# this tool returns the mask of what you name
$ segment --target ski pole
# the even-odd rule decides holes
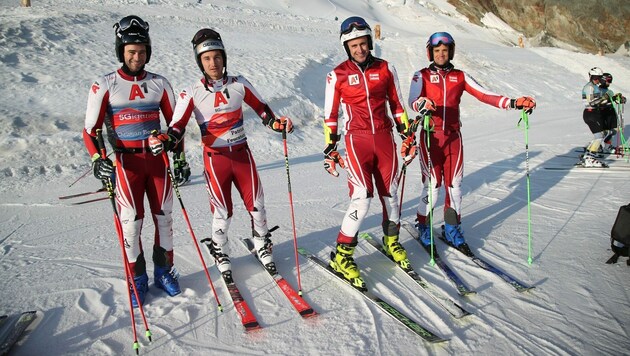
[[[402,213],[402,208],[404,192],[406,176],[406,169],[407,165],[403,163],[403,167],[401,169],[401,178],[399,178],[399,184],[401,180],[402,181],[400,197],[399,206],[399,218],[401,217]]]
[[[521,118],[516,126],[520,126],[521,120],[524,124],[525,140],[525,152],[526,174],[527,200],[527,206],[528,228],[528,264],[532,265],[532,249],[531,226],[531,210],[530,187],[529,160],[528,133],[529,124],[528,121],[528,115],[524,109],[521,112]]]
[[[294,245],[294,256],[296,263],[297,278],[298,288],[298,295],[302,296],[301,278],[299,262],[298,257],[298,249],[297,242],[296,227],[294,213],[294,208],[291,185],[287,144],[286,127],[282,130],[282,136],[284,152],[286,173],[287,174],[288,192],[290,206],[292,225]]]
[[[430,122],[431,120],[431,113],[427,113],[424,117],[423,126],[423,131],[425,131],[426,137],[427,156],[429,176],[428,198],[429,202],[429,220],[431,255],[430,263],[433,267],[435,264],[434,253],[433,222],[433,203],[432,194],[433,186],[432,181],[433,169],[431,157],[430,152],[430,140],[432,129]]]
[[[213,283],[209,274],[207,266],[203,257],[200,249],[197,243],[197,239],[191,225],[187,212],[185,208],[179,191],[178,186],[175,180],[172,172],[170,168],[170,161],[166,152],[167,151],[162,151],[162,155],[167,171],[172,183],[173,189],[179,201],[183,214],[185,220],[193,240],[193,244],[195,247],[204,269],[204,271],[218,306],[218,310],[222,312],[223,310],[222,305],[219,300],[218,296]],[[153,133],[155,134],[158,132],[154,131]]]
[[[107,177],[105,180],[107,190],[114,214],[114,221],[122,256],[125,269],[126,283],[131,284],[134,295],[138,304],[142,320],[145,326],[145,335],[151,343],[152,340],[152,334],[149,328],[137,290],[136,285],[132,277],[131,269],[128,260],[124,245],[123,234],[119,216],[116,206],[115,199],[115,194],[111,178]],[[134,342],[133,343],[133,348],[137,355],[139,352],[139,343],[137,337],[137,333],[131,295],[131,290],[127,289]],[[98,149],[99,147],[101,159],[105,159],[107,157],[101,129],[96,130]]]
[[[82,174],[81,176],[71,183],[68,187],[71,187],[79,181],[86,176],[92,171],[92,167],[89,167],[87,171]],[[112,154],[111,152],[106,156],[108,157]]]

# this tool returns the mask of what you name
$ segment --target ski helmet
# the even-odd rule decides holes
[[[455,51],[455,41],[449,33],[445,32],[436,32],[431,35],[428,40],[426,44],[427,54],[427,58],[432,62],[434,61],[433,48],[438,46],[442,44],[447,45],[449,49],[449,60],[453,60]]]
[[[151,41],[149,35],[149,24],[136,15],[131,15],[125,17],[113,26],[115,30],[116,38],[115,46],[117,58],[120,62],[124,62],[124,46],[127,44],[144,44],[146,47],[147,57],[145,63],[149,63],[151,55]]]
[[[603,86],[607,87],[612,83],[613,79],[612,75],[609,73],[603,73],[600,78],[600,85],[605,85]]]
[[[368,23],[362,18],[357,16],[352,16],[343,21],[340,27],[340,40],[345,50],[349,57],[351,57],[348,45],[347,44],[348,41],[361,37],[368,36],[368,46],[369,50],[373,50],[372,34],[371,29]]]
[[[194,36],[191,42],[192,43],[196,61],[198,66],[203,73],[205,73],[200,57],[202,53],[213,50],[220,50],[223,57],[224,65],[224,76],[227,76],[227,58],[224,46],[220,34],[212,29],[205,28],[198,31]]]
[[[603,74],[603,72],[601,68],[597,67],[594,67],[590,69],[588,73],[589,75],[589,79],[591,80],[596,79],[600,79],[600,78]]]

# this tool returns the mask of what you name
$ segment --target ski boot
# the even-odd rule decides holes
[[[268,233],[264,237],[260,237],[255,231],[254,233],[253,242],[256,253],[258,258],[263,265],[270,273],[276,275],[277,271],[275,263],[273,259],[272,250],[273,245],[270,239],[271,235],[272,234]]]
[[[461,224],[453,225],[446,223],[443,227],[443,236],[448,244],[454,247],[469,257],[473,257],[474,255],[465,241],[463,234],[461,230]]]
[[[581,160],[575,165],[581,166],[587,168],[606,168],[609,166],[608,165],[598,160],[593,153],[587,151],[581,158]]]
[[[360,290],[367,290],[365,283],[360,276],[358,268],[352,256],[356,247],[356,243],[352,244],[341,244],[337,243],[336,250],[337,251],[331,252],[331,258],[330,267],[338,274],[349,281],[352,286]]]
[[[431,244],[431,229],[428,225],[424,224],[416,223],[415,227],[418,231],[419,241],[423,247],[429,254],[434,256],[437,255],[437,251],[435,249],[435,244]]]
[[[231,275],[231,263],[230,259],[228,255],[228,246],[227,241],[223,246],[219,246],[214,240],[210,239],[204,239],[204,241],[214,259],[218,269],[222,275],[227,273]]]
[[[157,287],[162,289],[167,292],[170,297],[175,296],[181,293],[181,291],[178,280],[179,276],[178,272],[174,266],[155,266],[154,273],[154,281]]]
[[[144,274],[134,277],[134,281],[136,292],[137,290],[138,297],[140,301],[140,305],[143,305],[145,300],[146,294],[149,290],[148,281],[148,276],[145,271]],[[131,296],[132,306],[137,309],[139,306],[135,295],[133,286],[129,282],[129,287]]]
[[[407,255],[406,251],[403,247],[399,242],[399,235],[392,236],[388,236],[384,235],[383,238],[383,249],[386,255],[391,257],[394,261],[396,263],[406,270],[411,269],[411,265]]]

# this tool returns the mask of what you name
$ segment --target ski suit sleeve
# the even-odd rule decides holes
[[[401,92],[398,78],[396,69],[392,64],[388,63],[388,69],[390,76],[390,80],[388,86],[388,99],[391,113],[393,114],[396,128],[400,132],[402,126],[405,130],[408,125],[408,120],[406,112],[403,104],[404,102]]]
[[[245,91],[243,100],[247,105],[251,107],[262,120],[263,125],[268,126],[270,121],[276,119],[275,115],[271,109],[256,90],[253,86],[247,79],[242,76],[237,77],[238,82],[243,85]]]
[[[510,109],[510,98],[497,94],[487,90],[477,83],[475,79],[468,75],[469,74],[464,73],[465,85],[465,91],[472,95],[480,101],[498,108],[505,109]]]
[[[107,109],[109,101],[109,93],[107,81],[106,77],[102,77],[91,84],[88,96],[84,127],[83,132],[82,131],[84,143],[91,158],[96,154],[100,154],[98,148],[96,141],[96,130],[102,128],[107,113]]]
[[[409,93],[408,102],[409,107],[413,108],[413,104],[416,100],[422,96],[427,96],[423,92],[424,89],[423,84],[423,80],[421,71],[416,71],[413,76],[410,85]]]
[[[172,122],[174,117],[174,109],[176,105],[174,93],[172,86],[168,80],[163,79],[163,92],[162,97],[160,103],[160,108],[165,120],[168,128]],[[181,138],[174,151],[177,152],[183,152],[184,148],[184,143],[183,130],[177,132]]]
[[[325,92],[325,102],[324,111],[325,113],[323,126],[324,126],[325,141],[326,145],[337,142],[339,140],[338,127],[340,100],[340,93],[337,87],[337,77],[335,72],[332,71],[327,74]]]

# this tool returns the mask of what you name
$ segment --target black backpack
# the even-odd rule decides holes
[[[611,231],[611,248],[614,254],[606,263],[611,264],[617,263],[619,257],[622,256],[628,257],[630,254],[630,204],[620,207],[618,214]],[[627,265],[630,266],[630,259],[627,260]]]

